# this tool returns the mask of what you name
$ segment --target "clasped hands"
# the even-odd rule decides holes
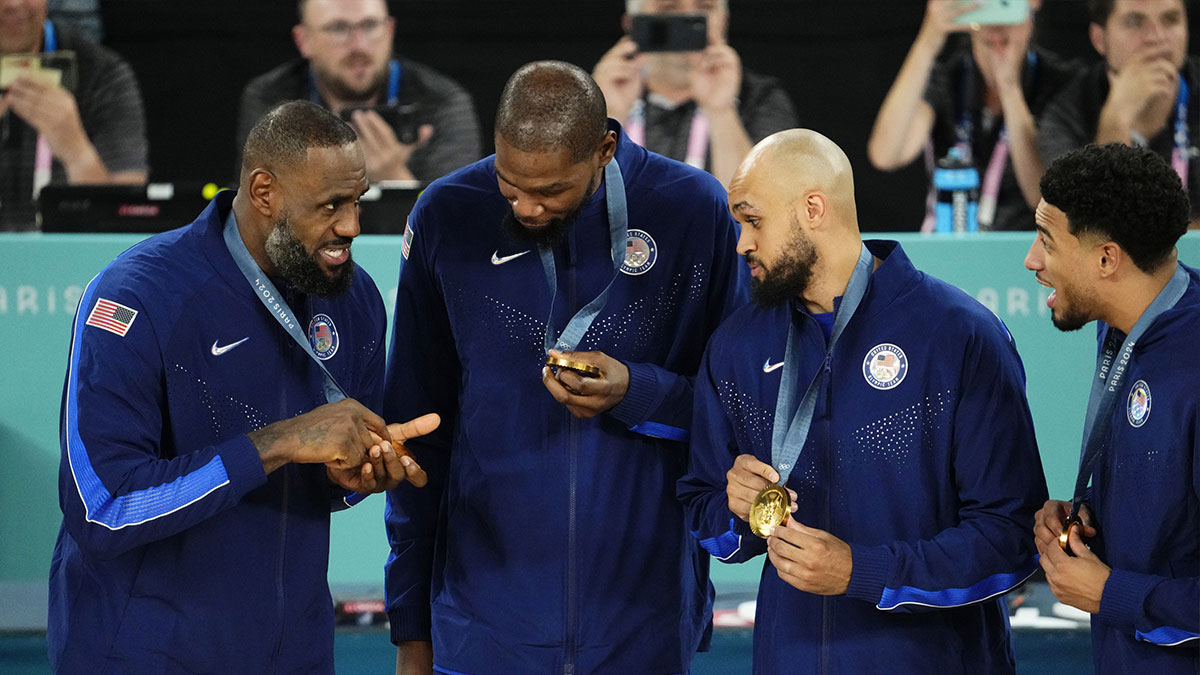
[[[330,481],[346,489],[364,494],[389,490],[406,481],[418,487],[426,485],[427,475],[404,445],[408,440],[433,432],[441,422],[437,414],[427,414],[402,423],[387,424],[383,419],[357,401],[348,398],[332,403],[322,405],[307,413],[271,424],[247,435],[257,449],[268,473],[288,462],[324,464]]]

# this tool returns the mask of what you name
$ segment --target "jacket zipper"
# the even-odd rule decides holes
[[[563,675],[574,675],[576,640],[575,631],[577,611],[576,582],[576,555],[577,533],[576,528],[578,449],[579,421],[569,411],[565,411],[568,417],[569,423],[569,462],[568,485],[569,491],[568,514],[567,589],[565,650],[563,669]],[[573,313],[577,305],[577,289],[575,231],[572,227],[568,241],[568,310]]]
[[[831,493],[834,482],[833,470],[834,464],[832,441],[829,433],[830,423],[824,424],[822,444],[824,451],[827,476],[821,528],[827,531],[831,528]],[[832,636],[832,622],[829,596],[821,596],[822,632],[820,662],[820,673],[829,673],[831,664],[830,644]],[[826,420],[832,420],[832,354],[826,356],[822,366],[825,385],[825,397],[824,416]]]

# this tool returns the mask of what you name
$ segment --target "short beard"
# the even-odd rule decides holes
[[[597,189],[599,181],[597,176],[589,184],[581,201],[565,215],[559,218],[552,219],[545,225],[539,228],[529,228],[522,224],[516,217],[510,205],[502,219],[502,227],[507,234],[520,243],[531,244],[540,248],[554,248],[564,240],[567,232]]]
[[[1063,332],[1071,332],[1076,331],[1082,328],[1092,320],[1081,312],[1065,312],[1060,316],[1055,316],[1055,312],[1051,311],[1051,318],[1053,325],[1059,330]]]
[[[344,244],[350,242],[345,237],[320,244],[313,253],[308,252],[296,236],[286,214],[282,214],[272,229],[265,243],[265,249],[268,257],[275,269],[276,275],[285,280],[301,292],[327,299],[337,296],[347,291],[353,282],[354,266],[351,252],[347,251],[347,260],[336,268],[332,275],[326,272],[318,261],[319,251],[323,246]]]
[[[802,297],[810,282],[819,257],[813,244],[803,233],[797,219],[792,215],[793,234],[787,245],[786,251],[768,270],[764,265],[761,279],[751,279],[751,298],[758,307],[765,309],[776,307],[794,298]],[[748,253],[746,259],[748,263],[757,261]]]

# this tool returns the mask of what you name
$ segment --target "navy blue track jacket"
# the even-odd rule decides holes
[[[1200,330],[1200,273],[1184,266],[1190,277],[1189,288],[1173,308],[1158,316],[1137,343],[1122,382],[1123,389],[1112,413],[1111,432],[1092,480],[1090,505],[1099,536],[1090,544],[1100,559],[1113,568],[1104,588],[1099,613],[1092,616],[1093,657],[1097,673],[1195,674],[1200,671],[1200,398],[1189,365]],[[1099,330],[1101,350],[1106,329],[1102,323]]]
[[[755,673],[1001,673],[1014,671],[1006,611],[1000,596],[1036,571],[1032,516],[1046,499],[1046,488],[1025,395],[1023,367],[1003,323],[966,294],[915,269],[896,242],[867,241],[868,249],[883,262],[871,277],[867,292],[826,364],[826,337],[814,317],[791,302],[767,311],[750,305],[736,312],[713,336],[696,382],[691,469],[679,486],[693,532],[716,558],[741,563],[765,552],[767,545],[727,508],[726,475],[738,455],[748,453],[771,465],[771,437],[790,320],[795,322],[802,341],[798,391],[803,392],[819,367],[827,371],[807,441],[787,483],[798,495],[797,521],[828,532],[850,544],[854,561],[847,593],[827,597],[801,592],[783,581],[766,559],[759,588],[754,637]]]
[[[628,196],[630,254],[612,287],[608,303],[578,346],[622,360],[631,372],[628,392],[618,407],[596,418],[577,420],[547,392],[541,381],[544,330],[551,307],[550,291],[537,250],[506,236],[500,221],[510,207],[500,193],[491,156],[437,181],[425,191],[410,218],[410,251],[400,276],[385,412],[390,415],[437,411],[444,419],[437,433],[410,443],[431,481],[420,491],[405,485],[390,492],[386,519],[393,552],[387,566],[388,605],[393,640],[429,640],[431,628],[436,668],[445,673],[684,673],[711,619],[707,557],[686,531],[673,484],[685,471],[693,381],[706,341],[721,319],[745,299],[736,252],[736,230],[719,183],[707,174],[645,151],[621,136],[616,154]],[[613,277],[604,186],[591,197],[556,251],[558,292],[552,317],[556,332]]]
[[[246,433],[325,404],[320,370],[266,310],[234,262],[221,235],[234,192],[221,192],[192,225],[151,238],[126,251],[87,285],[75,320],[61,412],[60,504],[64,515],[51,566],[48,642],[51,663],[56,673],[333,673],[333,609],[327,582],[330,510],[345,507],[347,492],[329,483],[324,466],[288,464],[268,475]],[[322,337],[327,367],[350,396],[377,411],[381,402],[384,365],[385,313],[380,295],[367,273],[356,268],[352,289],[332,301],[306,296],[275,283],[309,334]]]

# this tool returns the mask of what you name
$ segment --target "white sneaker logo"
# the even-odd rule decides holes
[[[514,254],[502,257],[499,257],[498,250],[493,253],[491,260],[492,265],[499,265],[503,264],[527,254],[529,250]]]
[[[778,369],[784,365],[784,361],[780,361],[774,364],[771,364],[769,358],[764,362],[763,369],[763,373],[769,373],[774,371]]]
[[[210,352],[215,356],[220,356],[235,348],[248,340],[250,337],[246,337],[238,341],[224,346],[218,346],[217,341],[214,341]]]

